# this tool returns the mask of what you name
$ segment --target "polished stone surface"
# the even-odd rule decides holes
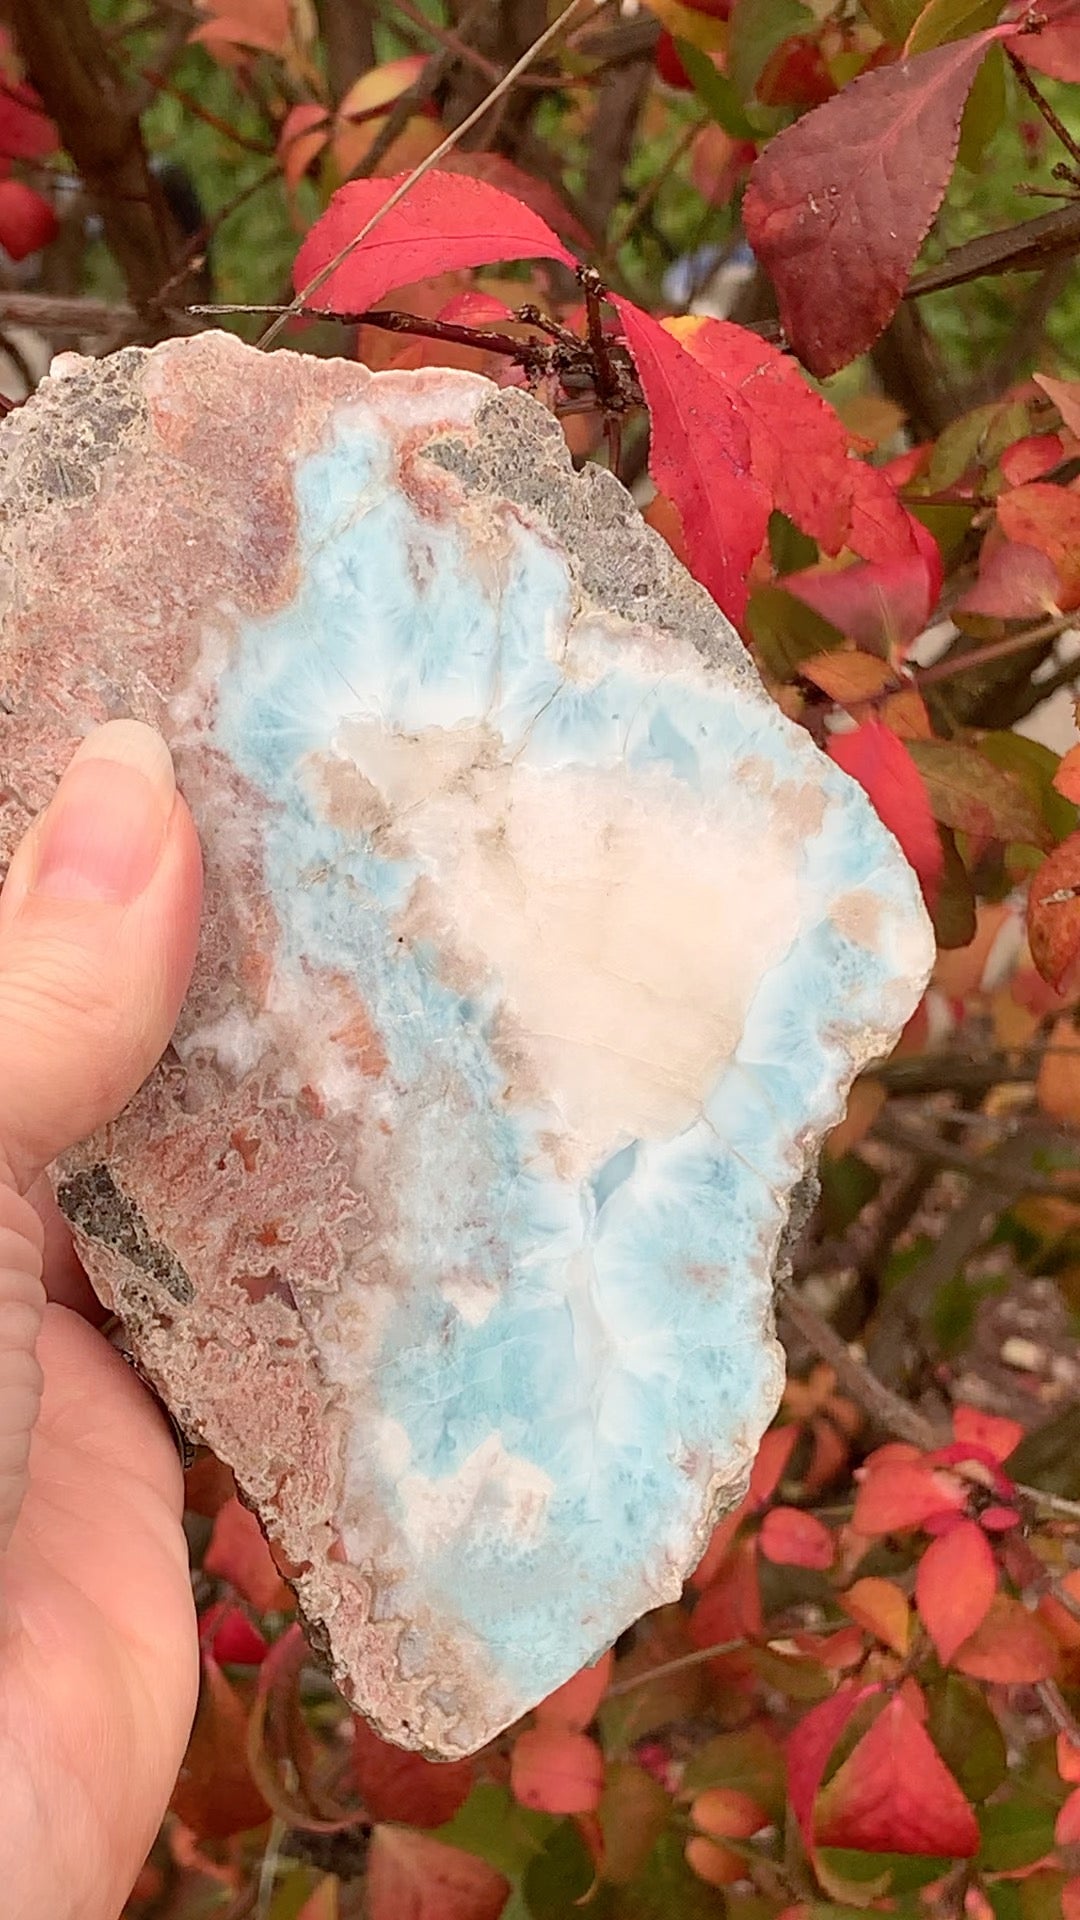
[[[78,739],[98,719],[131,712],[165,728],[207,852],[208,922],[195,983],[167,1061],[121,1120],[62,1171],[61,1192],[97,1287],[127,1317],[140,1360],[185,1425],[233,1464],[348,1692],[390,1737],[446,1755],[474,1748],[597,1654],[642,1611],[676,1595],[717,1514],[735,1502],[782,1383],[770,1295],[792,1198],[858,1067],[888,1047],[919,998],[934,950],[914,878],[864,797],[767,698],[734,634],[604,474],[573,477],[556,424],[528,398],[452,372],[371,376],[355,365],[252,351],[212,334],[97,364],[73,360],[1,434],[5,605],[0,650],[0,851],[8,849]]]

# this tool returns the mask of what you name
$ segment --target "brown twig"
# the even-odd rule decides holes
[[[668,1678],[676,1673],[692,1668],[714,1658],[742,1649],[746,1644],[745,1639],[734,1639],[712,1645],[672,1659],[609,1686],[604,1696],[605,1701],[625,1695],[655,1680]]]
[[[780,1295],[781,1311],[811,1348],[832,1368],[842,1389],[859,1404],[878,1427],[923,1448],[937,1445],[940,1437],[930,1422],[911,1405],[889,1389],[856,1354],[828,1322],[797,1292],[789,1290]]]
[[[1006,55],[1017,81],[1034,105],[1042,118],[1064,147],[1075,167],[1080,168],[1080,146],[1036,85],[1025,63],[1010,46],[1005,48]],[[1080,185],[1080,179],[1070,170],[1069,177],[1075,185]]]

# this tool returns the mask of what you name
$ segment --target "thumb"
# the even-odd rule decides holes
[[[201,890],[201,859],[190,813],[177,794],[171,758],[162,737],[137,721],[119,720],[101,727],[81,745],[50,803],[16,851],[0,900],[0,1155],[21,1192],[53,1158],[119,1112],[157,1062],[173,1029],[193,966]]]
[[[136,721],[115,721],[94,732],[81,746],[50,803],[16,851],[0,899],[0,1549],[10,1537],[25,1488],[29,1443],[42,1389],[35,1349],[44,1303],[41,1222],[23,1194],[53,1157],[118,1113],[152,1068],[168,1041],[194,964],[201,890],[200,850],[189,810],[176,792],[171,758],[161,737]]]

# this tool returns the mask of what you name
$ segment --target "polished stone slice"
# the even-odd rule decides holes
[[[857,1069],[887,1048],[919,999],[934,951],[915,879],[864,797],[766,697],[735,635],[605,473],[573,475],[557,424],[529,398],[456,373],[382,374],[206,336],[95,363],[72,360],[2,432],[5,602],[0,651],[0,851],[8,852],[81,735],[102,718],[133,713],[166,731],[206,849],[209,912],[196,978],[167,1060],[123,1117],[61,1171],[60,1192],[98,1289],[127,1319],[138,1358],[183,1424],[233,1465],[348,1693],[389,1737],[445,1755],[475,1748],[598,1653],[640,1613],[677,1594],[717,1515],[737,1500],[782,1382],[770,1295],[795,1195]]]

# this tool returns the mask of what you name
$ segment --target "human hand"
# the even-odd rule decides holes
[[[182,1517],[182,1475],[167,1424],[135,1376],[90,1323],[96,1307],[41,1173],[53,1158],[121,1110],[168,1042],[193,966],[201,892],[200,852],[190,812],[176,793],[169,754],[159,736],[137,722],[117,720],[84,741],[50,805],[15,852],[0,901],[0,1907],[13,1920],[116,1920],[157,1829],[184,1751],[197,1689],[197,1648]]]

